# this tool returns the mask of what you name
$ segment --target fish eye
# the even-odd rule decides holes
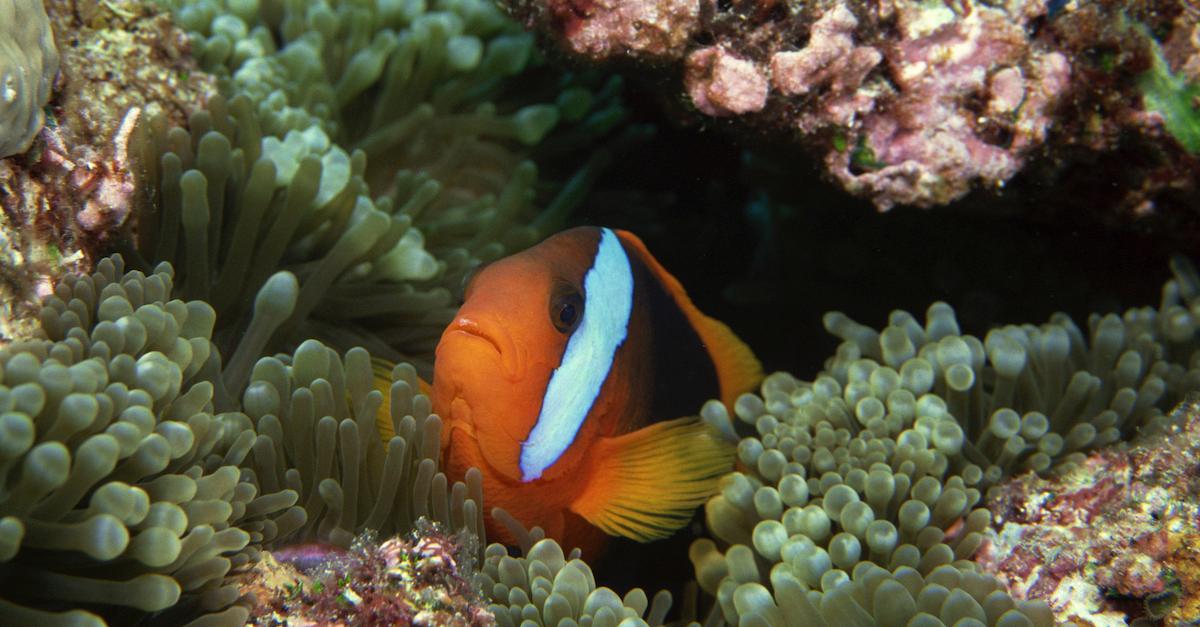
[[[580,292],[572,287],[565,287],[554,291],[551,296],[549,313],[552,324],[560,333],[569,334],[575,330],[583,316],[584,302]]]

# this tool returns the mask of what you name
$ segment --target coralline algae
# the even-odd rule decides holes
[[[614,3],[585,0],[509,0],[508,7],[585,62],[628,61],[662,85],[681,84],[680,95],[702,117],[734,119],[755,130],[789,134],[797,145],[819,157],[829,175],[850,193],[869,199],[882,211],[897,205],[929,207],[950,203],[977,188],[1000,190],[1036,156],[1053,156],[1042,168],[1056,173],[1083,156],[1069,150],[1086,144],[1099,153],[1134,149],[1122,134],[1145,138],[1150,152],[1188,161],[1193,139],[1172,129],[1184,128],[1135,97],[1153,43],[1142,25],[1165,33],[1165,66],[1180,72],[1179,84],[1195,83],[1199,44],[1196,9],[1162,4],[1047,3],[1043,0],[1022,0],[1007,3],[916,1],[865,3],[837,0],[806,3],[696,0],[670,3]],[[1139,171],[1146,184],[1115,203],[1116,211],[1144,215],[1167,189],[1194,189],[1196,181],[1186,168],[1146,163]]]
[[[1200,619],[1200,586],[1196,547],[1200,545],[1200,498],[1195,487],[1200,484],[1200,405],[1187,402],[1176,411],[1177,424],[1169,431],[1130,445],[1109,448],[1091,454],[1085,462],[1058,477],[1042,478],[1027,473],[998,488],[988,502],[997,531],[975,559],[984,569],[1000,578],[1017,597],[1049,601],[1059,617],[1081,623],[1122,625],[1127,615],[1166,620],[1169,625],[1182,625]]]

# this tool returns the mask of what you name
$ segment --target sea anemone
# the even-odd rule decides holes
[[[210,612],[231,623],[245,619],[245,608],[233,605],[240,593],[227,577],[232,570],[254,559],[260,546],[297,529],[306,520],[293,489],[262,490],[223,450],[222,441],[241,436],[239,421],[213,411],[213,374],[220,361],[209,338],[216,315],[206,302],[171,299],[174,273],[163,263],[151,275],[124,271],[120,256],[102,260],[93,275],[67,277],[46,301],[41,316],[47,339],[15,343],[1,352],[0,414],[0,578],[4,583],[0,607],[0,623],[29,624],[54,619],[58,611],[77,624],[127,623],[153,616],[166,624]]]
[[[319,540],[347,548],[356,536],[368,529],[385,537],[409,532],[420,517],[434,520],[453,532],[465,529],[484,543],[482,480],[477,470],[466,473],[465,482],[451,484],[439,470],[441,419],[430,413],[429,398],[418,393],[416,374],[411,364],[402,364],[393,369],[386,416],[395,435],[384,444],[375,423],[385,395],[377,388],[369,354],[362,348],[351,349],[344,358],[316,340],[307,340],[289,357],[259,359],[243,395],[243,435],[230,447],[241,452],[247,466],[264,486],[285,487],[298,493],[308,521],[293,540]]]
[[[1062,313],[1043,326],[1008,326],[992,330],[983,340],[961,333],[950,305],[935,302],[921,324],[909,312],[894,311],[880,333],[835,312],[825,315],[826,329],[845,340],[811,383],[777,372],[763,382],[760,394],[742,395],[733,409],[741,424],[754,430],[737,444],[741,471],[723,477],[720,493],[706,503],[706,519],[713,538],[693,543],[691,555],[700,587],[717,598],[715,610],[731,625],[755,616],[768,623],[798,612],[833,624],[852,616],[862,624],[913,618],[932,625],[970,618],[989,625],[1054,624],[1045,605],[1014,602],[999,584],[970,561],[991,521],[989,511],[977,507],[983,491],[1017,471],[1052,472],[1079,461],[1087,450],[1170,426],[1165,411],[1200,386],[1196,336],[1200,284],[1194,267],[1177,258],[1160,306],[1090,318],[1088,338]],[[706,421],[738,440],[726,407],[712,400],[701,411]]]
[[[359,345],[393,361],[409,361],[428,375],[433,348],[450,317],[464,277],[477,265],[529,245],[565,219],[608,152],[602,148],[556,193],[538,197],[533,153],[560,154],[568,147],[593,145],[618,125],[625,114],[617,102],[618,83],[594,91],[560,78],[532,77],[540,61],[529,35],[507,19],[492,4],[476,0],[436,2],[427,11],[421,3],[285,2],[226,3],[203,0],[171,3],[176,20],[191,32],[203,68],[217,75],[226,97],[213,99],[206,110],[193,114],[187,130],[169,129],[162,119],[152,121],[145,148],[147,204],[139,230],[140,250],[149,259],[173,261],[190,296],[211,298],[218,313],[218,331],[244,324],[239,314],[271,273],[283,268],[296,274],[302,287],[293,315],[264,347],[283,349],[315,336],[342,350]]]
[[[312,538],[345,547],[362,529],[405,534],[423,517],[483,541],[481,481],[477,472],[468,473],[466,483],[450,484],[438,469],[440,420],[429,412],[429,399],[416,393],[416,374],[411,365],[397,365],[390,377],[390,422],[396,435],[384,445],[375,425],[383,397],[367,351],[354,348],[344,358],[314,340],[303,343],[294,354],[258,359],[231,407],[217,411],[217,390],[228,390],[219,354],[210,339],[217,315],[207,302],[171,299],[175,276],[170,264],[161,263],[152,275],[123,271],[123,260],[118,255],[101,261],[94,275],[68,277],[44,303],[42,322],[48,339],[13,344],[0,353],[0,469],[4,474],[0,496],[0,576],[5,582],[0,618],[19,624],[42,619],[61,609],[87,624],[138,621],[173,623],[209,613],[211,621],[240,625],[248,610],[234,603],[241,594],[229,578],[233,570],[258,559],[260,548]],[[286,319],[298,291],[295,277],[281,272],[268,279],[258,298],[246,342]]]

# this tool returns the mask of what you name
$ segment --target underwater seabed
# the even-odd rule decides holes
[[[91,625],[391,624],[626,625],[695,621],[708,625],[1185,625],[1200,620],[1200,408],[1200,279],[1188,259],[1200,259],[1195,193],[1177,175],[1196,161],[1164,135],[1106,135],[1111,152],[1059,147],[1029,155],[1026,173],[938,208],[881,212],[830,184],[792,136],[692,108],[659,64],[592,71],[559,55],[484,0],[240,0],[74,3],[0,0],[0,49],[0,64],[36,78],[0,116],[17,133],[0,137],[0,238],[0,624]],[[482,476],[446,477],[440,457],[441,422],[417,383],[473,269],[575,224],[600,224],[634,230],[706,313],[729,324],[774,373],[729,409],[714,401],[695,411],[737,449],[738,464],[685,530],[661,544],[615,543],[601,559],[583,556],[500,514],[519,540],[514,548],[486,542]],[[1108,86],[1157,59],[1187,51],[1182,38],[1156,57],[1123,50],[1134,29],[1102,30],[1103,44],[1080,67]],[[739,22],[767,32],[783,13],[720,4],[708,34],[735,44]],[[1059,21],[1028,17],[1046,32],[1090,24],[1111,7],[1065,2]],[[1114,182],[1159,202],[1132,214],[1107,191]],[[385,401],[395,439],[381,440],[375,416]],[[1193,17],[1191,7],[1154,19],[1178,25]],[[401,362],[380,380],[372,356]],[[1129,128],[1155,128],[1147,117],[1121,118]],[[971,19],[996,19],[997,8],[980,5]],[[796,111],[766,103],[762,119]],[[1191,111],[1170,100],[1178,126]]]

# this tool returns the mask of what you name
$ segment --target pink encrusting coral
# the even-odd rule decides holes
[[[1185,405],[1176,413],[1179,424],[1173,431],[1152,436],[1133,446],[1102,449],[1056,479],[1043,479],[1028,473],[993,491],[989,504],[997,532],[974,558],[984,569],[1004,581],[1015,597],[1048,601],[1060,621],[1099,625],[1120,625],[1137,616],[1166,620],[1168,624],[1186,624],[1200,618],[1197,594],[1197,562],[1189,548],[1200,542],[1200,498],[1194,489],[1200,479],[1200,418],[1196,405]]]
[[[856,115],[868,112],[874,107],[875,94],[860,88],[867,74],[879,64],[882,58],[880,51],[872,47],[857,44],[853,33],[859,22],[845,5],[837,5],[813,24],[809,41],[802,50],[776,52],[770,58],[772,81],[776,89],[785,96],[803,96],[823,88],[828,90],[822,115],[815,112],[802,115],[796,120],[797,127],[806,132],[813,132],[832,121],[835,125],[853,126]]]
[[[78,3],[65,0],[45,1],[45,9],[58,40],[61,63],[52,98],[46,108],[46,122],[26,152],[0,160],[0,263],[0,343],[36,333],[37,304],[67,272],[89,272],[95,260],[125,230],[137,189],[137,138],[141,127],[155,113],[162,113],[175,124],[182,125],[190,111],[202,105],[216,90],[216,79],[200,71],[191,56],[187,32],[172,23],[165,9],[152,3]]]
[[[241,590],[256,599],[249,625],[409,625],[485,627],[496,623],[478,591],[473,587],[475,540],[473,536],[448,534],[434,523],[422,522],[408,538],[395,537],[378,544],[370,534],[359,537],[348,551],[325,543],[287,547],[265,554],[242,578]]]
[[[624,54],[646,55],[651,57],[676,55],[682,51],[699,23],[699,4],[693,0],[550,0],[546,3],[571,50],[595,58],[603,58]]]
[[[1043,143],[1057,99],[1066,92],[1070,82],[1070,66],[1064,54],[1033,49],[1026,42],[1025,25],[997,9],[979,6],[963,17],[953,15],[935,28],[930,28],[928,10],[914,4],[896,8],[902,38],[892,44],[887,60],[894,93],[881,87],[873,90],[889,102],[872,108],[861,120],[857,136],[859,150],[828,151],[825,161],[831,173],[851,192],[871,198],[882,210],[897,203],[924,206],[946,203],[967,193],[973,185],[1000,186],[1020,170],[1029,151]]]
[[[736,119],[757,130],[783,131],[822,161],[829,175],[849,192],[869,199],[882,211],[899,204],[928,207],[950,203],[976,188],[1001,189],[1036,156],[1050,155],[1048,171],[1065,168],[1054,157],[1080,145],[1099,153],[1122,149],[1122,136],[1147,137],[1167,154],[1179,153],[1159,116],[1147,115],[1135,94],[1137,77],[1146,70],[1146,26],[1170,34],[1164,40],[1171,67],[1188,77],[1199,71],[1197,10],[1168,3],[1070,3],[1052,8],[1046,0],[923,2],[829,0],[791,4],[776,0],[674,0],[664,3],[599,0],[508,0],[507,5],[529,25],[538,25],[568,51],[595,63],[617,57],[638,61],[648,74],[672,74],[682,82],[682,97],[702,116]],[[1080,120],[1091,112],[1102,117],[1099,129]],[[1145,165],[1145,180],[1164,178],[1159,171]],[[1137,202],[1118,201],[1120,211],[1132,213]],[[1170,185],[1181,190],[1179,176]]]
[[[687,57],[685,73],[687,88],[692,101],[699,110],[711,116],[735,115],[761,110],[766,102],[768,91],[768,81],[765,73],[752,62],[739,58],[722,46],[711,46],[694,51]]]

